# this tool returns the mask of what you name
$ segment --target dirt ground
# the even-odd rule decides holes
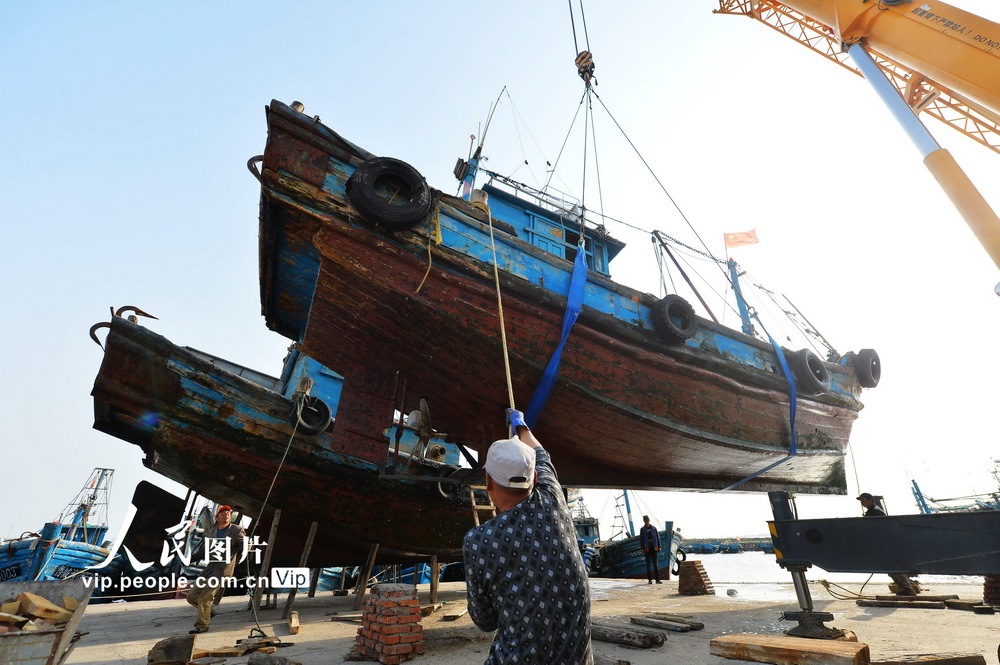
[[[744,633],[778,635],[793,625],[781,620],[781,612],[799,610],[791,584],[739,585],[716,589],[716,595],[686,596],[678,595],[676,579],[657,586],[633,580],[593,580],[591,584],[593,618],[619,621],[624,627],[629,617],[656,611],[689,616],[705,625],[704,630],[668,634],[662,647],[638,649],[594,641],[594,652],[640,665],[670,663],[697,665],[745,662],[720,658],[709,653],[709,640],[720,635]],[[860,607],[851,599],[835,600],[824,588],[813,582],[809,583],[816,610],[833,612],[835,618],[829,625],[857,633],[859,641],[869,644],[873,662],[911,654],[954,653],[980,653],[989,664],[997,663],[997,647],[1000,640],[1000,615],[984,615],[962,610]],[[300,593],[294,602],[301,626],[299,634],[290,636],[286,622],[280,618],[286,601],[282,595],[275,609],[261,609],[256,623],[244,597],[226,597],[208,633],[197,636],[196,648],[227,647],[248,636],[257,625],[263,633],[293,643],[276,654],[307,665],[323,665],[346,662],[360,622],[353,595],[340,597],[324,592],[311,599]],[[86,632],[66,662],[71,663],[146,665],[148,650],[162,638],[187,633],[192,625],[195,610],[182,600],[90,605],[79,630]],[[448,665],[479,663],[486,659],[492,635],[479,631],[466,615],[449,622],[442,617],[465,608],[464,583],[442,583],[439,598],[443,607],[424,619],[424,654],[409,662]],[[938,586],[928,577],[923,594],[956,594],[963,600],[982,600],[982,584]],[[226,665],[247,664],[248,656],[226,658]],[[427,604],[429,589],[423,585],[419,589],[421,602]],[[887,593],[884,586],[864,593]]]

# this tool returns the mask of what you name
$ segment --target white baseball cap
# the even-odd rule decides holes
[[[488,450],[486,462],[484,466],[485,470],[494,481],[504,487],[519,489],[531,489],[534,478],[535,464],[535,452],[533,448],[524,443],[518,437],[508,439],[495,441]]]

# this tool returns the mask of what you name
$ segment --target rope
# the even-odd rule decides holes
[[[515,409],[515,404],[512,386],[512,380],[505,328],[498,263],[492,219],[492,215],[487,206],[483,206],[487,212],[489,224],[490,238],[495,280],[503,357],[509,404],[511,409]]]

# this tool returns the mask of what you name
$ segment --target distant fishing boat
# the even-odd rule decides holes
[[[274,101],[267,107],[268,140],[262,157],[250,161],[262,184],[260,216],[261,302],[268,327],[298,342],[302,352],[357,382],[357,391],[345,384],[345,399],[389,409],[395,384],[404,379],[412,393],[424,396],[449,440],[465,442],[481,456],[497,431],[484,434],[484,420],[510,404],[501,371],[508,357],[513,395],[557,463],[563,484],[580,487],[702,488],[846,493],[844,458],[862,387],[877,385],[881,366],[871,349],[823,360],[807,348],[790,350],[700,316],[676,293],[659,298],[613,282],[608,266],[624,245],[587,217],[582,207],[490,172],[475,202],[470,199],[483,147],[456,168],[469,200],[433,190],[415,168],[396,159],[374,156],[295,106]],[[369,409],[348,409],[334,427],[371,432]],[[337,451],[376,464],[381,451],[351,448]],[[506,333],[501,334],[498,284]],[[579,313],[568,335],[563,323]]]
[[[106,546],[108,501],[114,474],[114,469],[95,468],[83,487],[56,520],[45,524],[39,533],[27,532],[15,539],[0,541],[0,582],[61,580],[76,577],[107,558],[109,551]]]
[[[592,550],[584,558],[592,577],[646,579],[647,573],[644,552],[641,545],[641,539],[632,523],[628,491],[623,491],[620,496],[621,502],[616,502],[616,525],[621,524],[623,531],[615,534],[608,540],[601,540],[598,519],[591,516],[581,501],[573,515],[573,519],[579,541]],[[662,548],[658,558],[660,579],[669,580],[672,574],[677,575],[679,562],[686,559],[685,551],[680,548],[681,537],[679,531],[674,529],[672,521],[667,521],[663,529],[657,530]],[[620,511],[624,502],[625,512]]]
[[[994,459],[991,474],[998,487],[990,492],[971,494],[956,497],[940,498],[934,498],[926,495],[921,489],[916,479],[911,479],[911,489],[918,508],[922,514],[954,512],[964,512],[986,510],[1000,510],[1000,459]]]

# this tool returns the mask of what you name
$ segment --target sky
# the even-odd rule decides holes
[[[133,305],[159,317],[142,323],[171,340],[276,376],[289,341],[268,330],[260,313],[257,255],[259,185],[244,164],[263,150],[266,134],[264,107],[273,99],[304,102],[307,112],[370,152],[408,161],[438,190],[456,192],[452,169],[500,99],[486,142],[487,168],[541,185],[548,160],[562,168],[583,143],[568,141],[563,159],[556,160],[582,96],[568,4],[514,0],[503,3],[334,2],[240,3],[6,3],[0,12],[0,85],[6,101],[0,108],[0,236],[7,249],[0,270],[6,288],[0,328],[0,416],[4,474],[0,537],[14,537],[57,517],[96,466],[116,469],[110,521],[120,523],[136,483],[146,479],[181,494],[183,489],[143,467],[139,448],[94,430],[91,391],[103,354],[87,335],[92,324],[109,320],[109,308]],[[891,513],[916,512],[908,484],[915,477],[929,496],[942,498],[992,490],[991,457],[1000,455],[995,442],[995,379],[1000,373],[995,341],[1000,321],[999,272],[921,163],[920,155],[864,81],[758,22],[714,13],[710,0],[638,1],[586,4],[586,36],[577,14],[576,37],[594,52],[599,97],[684,214],[672,207],[599,106],[594,110],[601,185],[559,173],[553,184],[635,227],[690,238],[684,218],[720,256],[723,232],[756,229],[760,244],[731,251],[749,274],[788,297],[840,352],[874,347],[884,364],[881,384],[865,393],[847,461],[848,497],[798,496],[800,516],[858,515],[857,491],[885,494]],[[762,535],[771,516],[766,494],[637,492],[632,505],[637,514],[674,522],[686,536]],[[1000,207],[1000,156],[930,118],[924,122],[996,209]],[[646,233],[608,225],[629,246],[611,267],[614,279],[656,294],[660,282]],[[587,506],[611,531],[616,492],[587,491]],[[954,4],[996,22],[1000,14],[993,0],[963,0]]]

